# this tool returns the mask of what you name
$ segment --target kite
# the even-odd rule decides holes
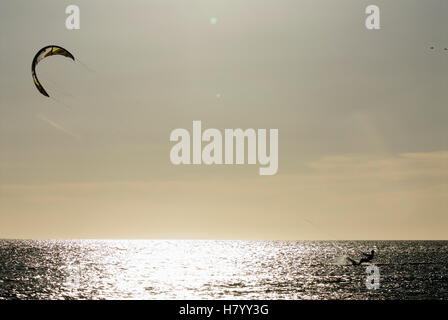
[[[44,47],[37,52],[33,59],[31,69],[33,81],[40,93],[49,98],[48,94],[41,84],[38,79],[35,70],[38,63],[45,58],[50,56],[57,55],[61,55],[71,59],[75,61],[74,56],[68,51],[62,47],[53,45],[48,46]]]

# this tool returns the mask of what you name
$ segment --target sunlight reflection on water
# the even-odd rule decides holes
[[[448,289],[447,272],[448,242],[360,242],[340,241],[335,246],[332,242],[314,241],[256,241],[168,240],[72,240],[68,241],[0,240],[0,298],[43,299],[372,299],[447,298]],[[368,290],[365,285],[366,274],[364,266],[356,267],[335,263],[338,257],[349,255],[356,257],[360,250],[367,250],[375,245],[379,253],[375,261],[381,271],[381,288],[375,291]]]

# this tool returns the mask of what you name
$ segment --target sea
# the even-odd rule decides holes
[[[279,299],[283,300],[312,299],[341,299],[345,300],[360,299],[400,300],[419,299],[448,299],[448,241],[261,241],[217,240],[0,240],[0,299],[155,299]],[[372,262],[355,265],[348,259],[359,260],[362,256],[362,252],[376,251]]]

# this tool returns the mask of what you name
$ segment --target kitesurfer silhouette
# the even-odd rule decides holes
[[[354,260],[350,258],[348,258],[352,263],[354,265],[359,265],[364,262],[371,262],[369,261],[373,260],[375,251],[373,250],[372,249],[370,253],[366,253],[362,252],[362,253],[364,256],[365,257],[361,258],[359,262],[357,262]]]

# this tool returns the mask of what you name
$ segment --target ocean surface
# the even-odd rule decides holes
[[[448,241],[248,241],[166,240],[0,240],[0,299],[448,299]],[[371,263],[353,266],[347,257],[358,260],[362,257],[361,251],[367,252],[374,248],[377,254]],[[373,280],[367,269],[372,265],[376,266],[380,276]],[[379,289],[373,289],[365,284],[369,280],[371,284],[379,280]]]

